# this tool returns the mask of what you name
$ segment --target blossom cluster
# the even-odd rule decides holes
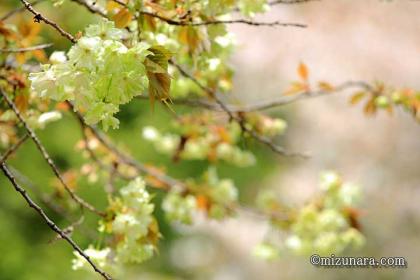
[[[101,222],[99,231],[112,235],[114,239],[113,246],[97,250],[90,247],[84,252],[92,258],[95,263],[102,268],[113,267],[114,270],[124,264],[131,263],[140,263],[152,257],[156,250],[157,242],[160,236],[157,223],[152,214],[154,210],[154,204],[151,203],[151,196],[146,190],[144,181],[140,178],[137,178],[120,190],[120,196],[115,198],[111,199],[107,218]],[[78,269],[88,267],[86,261],[76,252],[77,257],[73,262],[73,268]]]
[[[156,128],[150,126],[144,127],[142,132],[143,138],[153,143],[157,151],[173,156],[175,159],[180,158],[186,160],[207,160],[211,162],[221,161],[225,161],[240,167],[246,167],[254,164],[256,160],[253,154],[249,151],[243,150],[237,146],[241,135],[241,129],[238,123],[232,122],[224,126],[215,124],[209,116],[203,115],[194,115],[190,116],[184,116],[174,124],[174,133],[161,134]]]
[[[86,28],[85,33],[69,51],[67,55],[62,52],[52,54],[50,60],[52,64],[43,65],[42,71],[37,73],[30,73],[32,91],[41,97],[58,101],[73,101],[76,110],[82,112],[88,125],[102,122],[104,128],[117,127],[120,122],[113,115],[119,111],[119,106],[128,102],[134,97],[143,93],[148,85],[148,80],[144,63],[146,56],[150,55],[149,45],[143,42],[135,43],[129,48],[123,44],[124,31],[114,27],[114,22],[104,20],[97,24],[93,24]]]
[[[350,183],[343,183],[341,179],[336,173],[328,171],[323,173],[321,177],[320,187],[322,191],[322,195],[302,208],[290,214],[288,221],[281,223],[276,223],[282,225],[282,229],[286,231],[287,235],[278,247],[272,242],[267,241],[257,246],[255,253],[259,256],[267,259],[271,259],[280,256],[283,252],[287,250],[299,255],[306,255],[316,253],[325,255],[333,253],[339,253],[349,248],[360,248],[364,243],[364,236],[360,231],[354,207],[360,199],[361,194],[360,189],[357,185]],[[264,202],[269,202],[268,196],[264,196]]]
[[[284,134],[287,128],[287,122],[282,119],[278,118],[274,118],[258,113],[249,113],[245,115],[246,126],[250,129],[255,131],[260,134],[265,136],[272,137]]]
[[[231,179],[220,179],[217,174],[215,168],[210,168],[205,174],[203,179],[201,182],[195,183],[191,182],[188,191],[184,193],[177,190],[170,191],[166,196],[162,204],[162,208],[165,212],[168,220],[179,222],[185,224],[192,224],[194,215],[199,211],[203,211],[209,217],[215,219],[222,219],[228,215],[233,205],[237,202],[238,196],[238,191]]]

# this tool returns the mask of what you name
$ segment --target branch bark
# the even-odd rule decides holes
[[[32,4],[25,0],[20,0],[29,12],[30,11],[33,15],[34,13],[34,22],[38,22],[42,21],[51,26],[58,31],[61,35],[65,37],[73,43],[76,43],[77,41],[74,36],[69,33],[59,26],[58,24],[51,20],[47,18],[33,8]]]
[[[78,196],[67,184],[56,166],[43,145],[33,130],[29,126],[23,118],[20,112],[14,103],[0,87],[0,93],[3,97],[8,105],[14,112],[20,121],[23,125],[26,131],[35,144],[38,149],[52,170],[55,175],[73,200],[81,206],[100,216],[105,216],[105,213],[98,210],[93,206]]]
[[[2,163],[0,166],[4,174],[13,186],[17,192],[19,192],[21,196],[25,199],[28,205],[36,211],[50,228],[71,245],[73,249],[79,253],[92,267],[95,271],[101,275],[104,279],[108,280],[112,280],[112,277],[102,270],[96,266],[93,262],[73,240],[52,221],[45,213],[39,205],[35,203],[27,193],[27,191],[20,186],[13,175],[7,167],[5,163]]]

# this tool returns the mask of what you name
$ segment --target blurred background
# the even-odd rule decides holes
[[[298,204],[304,202],[317,190],[318,174],[325,169],[336,169],[345,179],[363,185],[362,228],[368,242],[362,251],[352,252],[352,256],[402,256],[408,261],[408,269],[323,269],[311,267],[308,259],[284,255],[280,260],[268,262],[254,258],[251,253],[255,245],[262,240],[268,229],[267,222],[249,213],[241,213],[238,217],[222,222],[209,221],[198,216],[196,225],[189,227],[174,227],[162,221],[160,225],[164,238],[160,243],[160,255],[141,265],[130,268],[128,279],[212,279],[216,280],[259,279],[314,279],[420,279],[420,267],[416,264],[420,257],[420,127],[410,115],[396,111],[393,117],[381,112],[376,117],[366,117],[361,106],[349,106],[349,92],[305,100],[269,112],[288,120],[289,128],[284,139],[279,142],[290,150],[308,152],[312,155],[309,160],[285,159],[277,157],[261,146],[255,149],[258,159],[257,167],[242,169],[220,166],[221,177],[232,176],[240,190],[242,202],[252,205],[252,199],[259,189],[273,189],[282,200]],[[420,2],[407,0],[393,1],[365,0],[326,0],[296,5],[279,5],[257,20],[277,20],[307,23],[308,29],[282,28],[258,28],[237,25],[230,27],[237,37],[238,48],[231,61],[236,70],[234,98],[244,104],[275,98],[280,95],[292,80],[296,79],[296,66],[302,61],[309,67],[312,81],[325,80],[335,84],[350,80],[381,81],[399,87],[420,88],[420,64],[416,58],[420,50]],[[67,244],[61,241],[48,243],[55,236],[0,176],[0,276],[0,280],[83,279],[96,279],[87,274],[70,270],[72,253]],[[162,128],[172,116],[159,109],[152,115],[148,103],[137,100],[122,108],[120,129],[109,134],[139,160],[159,165],[167,165],[170,174],[181,178],[204,171],[206,165],[195,162],[176,164],[154,152],[141,137],[141,128],[145,125],[155,124]],[[81,136],[77,122],[69,116],[51,125],[39,135],[62,171],[71,166],[81,166],[85,159],[74,149]],[[28,142],[9,163],[36,184],[37,188],[51,194],[52,174],[32,143]],[[83,8],[69,2],[58,8],[53,8],[50,3],[42,3],[37,8],[57,21],[67,30],[75,33],[94,20]],[[104,206],[107,200],[100,183],[93,185],[81,181],[79,193],[99,207]],[[66,49],[70,45],[45,26],[42,32],[45,42],[53,42],[55,50]],[[92,241],[90,234],[78,229],[73,237],[83,248]],[[17,1],[0,1],[0,16],[17,6]],[[69,224],[61,217],[49,212],[59,225],[65,226]],[[87,214],[85,224],[94,228],[97,222]],[[27,185],[28,190],[36,196],[35,189]],[[157,215],[162,216],[161,210],[157,208]],[[31,17],[24,13],[26,21]],[[156,200],[162,199],[157,192]]]

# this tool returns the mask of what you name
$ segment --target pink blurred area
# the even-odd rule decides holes
[[[420,126],[408,113],[397,110],[392,117],[382,111],[373,118],[364,116],[362,105],[352,106],[348,102],[351,92],[344,92],[305,101],[277,109],[285,114],[289,126],[285,145],[289,150],[310,152],[311,156],[309,160],[279,159],[285,168],[256,187],[262,188],[269,186],[275,189],[283,200],[299,204],[316,192],[319,172],[328,169],[338,170],[346,181],[356,182],[363,186],[364,201],[361,206],[363,231],[367,238],[366,249],[353,254],[378,257],[387,256],[402,256],[408,260],[408,269],[321,269],[312,267],[307,258],[298,258],[286,255],[281,260],[270,263],[256,260],[250,255],[251,248],[260,241],[267,230],[266,223],[250,215],[241,215],[239,220],[210,224],[204,223],[197,227],[197,231],[210,232],[220,240],[223,258],[218,257],[214,279],[309,279],[353,279],[420,279],[420,267],[415,265],[420,256]],[[311,82],[323,80],[336,84],[350,80],[374,81],[379,79],[390,86],[420,88],[420,62],[417,58],[420,52],[420,1],[328,0],[296,5],[277,5],[267,15],[256,17],[261,21],[278,20],[308,24],[306,29],[275,27],[253,27],[241,25],[230,26],[236,35],[239,47],[232,61],[236,70],[234,95],[244,103],[269,100],[282,94],[289,82],[297,78],[296,69],[301,60],[309,67]]]

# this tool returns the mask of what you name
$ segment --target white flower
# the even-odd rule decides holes
[[[140,263],[152,257],[155,251],[155,246],[152,244],[138,244],[136,240],[130,240],[130,241],[122,243],[117,247],[117,256],[118,260],[127,263]]]
[[[85,32],[87,37],[98,37],[102,39],[103,40],[109,39],[114,40],[121,40],[124,35],[124,30],[120,29],[114,27],[114,22],[105,19],[103,20],[97,24],[93,24],[87,27]]]
[[[238,191],[234,185],[232,180],[228,179],[224,179],[219,181],[217,185],[214,189],[212,193],[213,194],[212,196],[215,200],[216,201],[222,204],[226,204],[237,200],[238,196]]]
[[[289,248],[294,251],[298,251],[301,250],[302,246],[302,241],[298,236],[294,235],[288,237],[285,242],[285,245]]]
[[[323,254],[327,254],[338,251],[338,252],[342,250],[342,245],[344,245],[340,242],[338,234],[335,232],[324,232],[319,235],[314,241],[313,245],[316,251],[317,252]]]
[[[347,224],[346,219],[337,210],[331,209],[326,209],[319,214],[318,218],[319,226],[324,230],[337,230],[342,228],[346,226]]]
[[[280,119],[275,119],[272,124],[272,126],[271,128],[273,132],[273,134],[283,134],[287,128],[287,124],[284,120]]]
[[[338,174],[332,171],[326,171],[321,174],[320,181],[320,188],[325,191],[333,190],[334,189],[338,188],[341,184],[341,179]]]
[[[161,140],[156,143],[156,147],[160,152],[165,153],[173,153],[177,148],[179,144],[179,139],[177,136],[173,135],[166,135],[162,137],[159,139]]]
[[[131,214],[118,214],[115,218],[112,224],[112,228],[113,232],[118,233],[124,233],[128,232],[129,229],[134,227],[138,225],[139,223],[136,218]]]
[[[72,63],[76,63],[79,68],[86,68],[92,70],[99,64],[103,65],[102,64],[99,58],[102,55],[103,45],[102,41],[97,37],[83,37],[78,40],[77,45],[73,46],[68,53],[70,62]]]
[[[190,195],[183,197],[177,192],[169,192],[166,196],[162,204],[162,209],[166,212],[166,217],[171,221],[178,221],[187,224],[192,224],[192,216],[194,211],[196,210],[197,206],[196,198],[194,196]]]
[[[279,250],[274,246],[270,244],[266,243],[260,243],[254,248],[253,253],[255,256],[265,260],[274,260],[278,258],[279,256]]]
[[[54,72],[49,65],[45,65],[44,67],[44,71],[42,72],[34,73],[30,73],[28,78],[31,82],[31,89],[36,93],[40,95],[40,97],[47,97],[54,98],[54,96],[57,90],[56,85],[56,77]]]
[[[91,245],[88,249],[84,250],[84,253],[96,264],[100,267],[102,268],[106,266],[107,266],[108,260],[111,250],[110,248],[105,248],[101,250],[96,250]],[[78,270],[82,268],[89,268],[90,265],[88,263],[76,250],[74,253],[76,257],[77,258],[72,260],[72,269],[74,270]]]
[[[146,191],[145,187],[145,183],[143,179],[139,177],[137,177],[137,178],[133,180],[125,187],[120,190],[120,192],[123,198],[135,197],[141,199],[141,202],[146,203],[150,200],[150,196],[148,192]]]
[[[361,191],[359,186],[351,183],[347,183],[343,184],[339,191],[339,196],[342,202],[346,205],[353,205],[357,203],[361,198]]]
[[[224,36],[218,36],[213,40],[222,47],[226,48],[235,43],[235,39],[233,34],[229,33],[228,33]]]
[[[67,60],[67,56],[66,58],[65,52],[61,51],[56,51],[51,54],[49,59],[52,64],[56,64],[65,63]]]
[[[38,124],[42,127],[51,122],[57,121],[57,120],[61,119],[62,116],[60,112],[56,111],[50,111],[52,112],[48,112],[41,114],[38,118]]]
[[[208,62],[207,60],[209,70],[213,71],[217,70],[217,69],[221,64],[221,60],[218,58],[210,58],[212,59],[208,59]]]
[[[122,54],[127,53],[128,49],[124,44],[118,41],[109,40],[105,40],[103,44],[103,47],[106,48],[106,51],[111,51],[111,53],[116,54]],[[114,57],[118,59],[118,57],[114,56]]]
[[[144,127],[142,132],[143,138],[149,141],[154,141],[158,139],[160,135],[156,128],[149,126],[145,127]]]
[[[101,43],[101,39],[97,37],[83,37],[79,39],[78,44],[79,47],[85,50],[95,50],[99,47]]]
[[[216,153],[218,158],[227,159],[231,158],[233,154],[234,151],[232,146],[230,144],[226,143],[222,143],[218,145],[216,149]]]
[[[346,245],[353,245],[356,247],[362,247],[365,243],[365,237],[357,230],[353,228],[349,228],[346,232],[343,233],[341,238]]]

